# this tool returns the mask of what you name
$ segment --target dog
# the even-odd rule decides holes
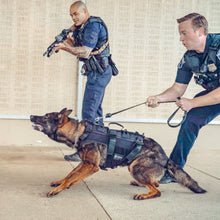
[[[77,150],[82,161],[63,179],[58,181],[53,182],[49,185],[54,188],[47,193],[47,197],[51,197],[68,188],[74,184],[99,171],[100,166],[102,169],[108,157],[108,146],[100,141],[99,140],[81,141],[80,137],[83,137],[86,131],[86,120],[79,121],[69,117],[72,111],[65,108],[58,112],[48,113],[42,116],[37,116],[31,115],[30,119],[33,124],[34,129],[42,132],[55,141],[63,143]],[[206,191],[199,186],[197,182],[190,177],[185,171],[169,160],[161,146],[157,142],[150,138],[143,136],[143,142],[140,149],[136,151],[133,158],[118,160],[122,162],[114,165],[128,166],[128,169],[134,180],[129,184],[137,186],[143,186],[148,188],[148,193],[138,194],[134,195],[133,199],[137,200],[141,200],[153,198],[162,196],[158,188],[159,184],[158,181],[164,174],[166,170],[174,176],[177,182],[186,187],[195,193],[205,193]],[[103,129],[109,129],[100,125],[99,125],[95,125]]]

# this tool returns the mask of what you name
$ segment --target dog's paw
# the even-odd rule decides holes
[[[130,185],[135,186],[140,186],[135,180],[131,180],[133,181],[130,181]]]
[[[59,193],[53,190],[52,190],[48,192],[47,195],[48,198],[56,195],[57,194]]]
[[[142,200],[146,198],[143,198],[142,194],[135,194],[133,198],[135,200]]]
[[[159,183],[157,182],[154,183],[155,187],[159,187]]]
[[[135,200],[142,200],[154,198],[162,196],[161,195],[161,194],[159,191],[155,193],[141,194],[135,194],[133,198]]]
[[[62,184],[59,182],[53,182],[49,185],[52,187],[56,187]]]

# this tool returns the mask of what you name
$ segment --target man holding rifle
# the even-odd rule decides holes
[[[87,81],[85,89],[83,102],[82,113],[82,119],[87,119],[95,123],[95,118],[103,118],[102,103],[106,88],[111,79],[112,75],[117,75],[117,71],[113,72],[112,70],[115,66],[111,59],[108,37],[108,32],[107,28],[105,24],[101,18],[97,17],[90,16],[87,9],[85,4],[80,1],[75,1],[70,7],[70,15],[73,20],[74,24],[71,28],[73,32],[73,36],[68,36],[64,41],[55,45],[55,51],[63,50],[69,53],[78,57],[78,59],[84,63],[82,67],[82,73],[87,76]],[[66,155],[64,158],[67,160],[71,160],[76,161],[80,160],[77,154],[70,155]],[[104,124],[102,119],[97,123]]]

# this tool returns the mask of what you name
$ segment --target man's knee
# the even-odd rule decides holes
[[[198,113],[195,111],[189,111],[187,114],[186,120],[185,121],[182,126],[184,130],[185,129],[190,130],[196,130],[194,129],[198,130],[203,127],[203,126],[207,124],[206,122],[206,118],[202,117],[201,118],[201,114],[200,116],[198,111]]]

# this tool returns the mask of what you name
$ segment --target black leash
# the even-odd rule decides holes
[[[183,124],[186,118],[187,114],[187,113],[185,110],[184,113],[183,118],[181,122],[177,124],[171,124],[170,122],[173,118],[180,108],[179,106],[168,119],[167,122],[168,126],[173,127],[171,128],[175,128]]]
[[[176,114],[180,108],[179,106],[171,115],[168,119],[167,122],[168,126],[173,127],[171,128],[175,128],[183,124],[186,118],[187,114],[187,113],[185,110],[184,113],[183,118],[181,122],[177,124],[171,124],[170,122]],[[182,98],[178,97],[176,98],[179,100]]]
[[[126,108],[121,110],[113,113],[107,113],[105,116],[105,118],[109,118],[114,115],[120,113],[124,111],[126,111],[133,108],[137,107],[141,105],[146,104],[146,102],[144,102],[139,104]]]
[[[100,119],[109,118],[114,115],[128,110],[142,105],[146,104],[146,102],[142,102],[142,103],[137,104],[133,106],[123,109],[113,113],[108,113],[104,116],[106,117],[97,117],[96,120],[97,123]],[[187,113],[185,110],[184,115],[182,120],[179,124],[173,125],[169,122],[173,119],[173,118],[180,108],[179,106],[169,118],[168,117],[167,123],[169,126],[174,128],[179,126],[184,122],[186,118]],[[166,101],[164,102],[158,102],[159,104],[162,103],[173,103],[177,101]],[[179,97],[176,99],[180,99],[180,97]]]
[[[122,109],[122,110],[112,113],[108,113],[104,116],[106,117],[98,117],[94,120],[97,122],[102,119],[107,118],[109,118],[114,115],[120,113],[124,111],[126,111],[133,108],[137,107],[146,103],[147,102],[144,102],[139,104],[126,108],[127,109]]]

